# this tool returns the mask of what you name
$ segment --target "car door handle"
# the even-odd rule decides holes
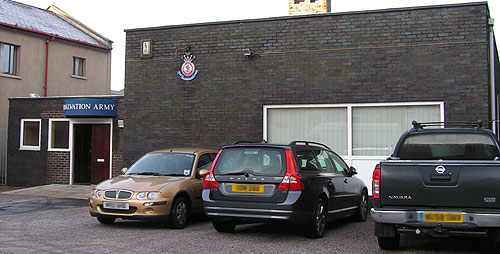
[[[345,182],[347,185],[348,181],[346,177],[344,180],[344,184]]]

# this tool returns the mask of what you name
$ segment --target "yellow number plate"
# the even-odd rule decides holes
[[[424,212],[420,214],[420,221],[425,222],[437,222],[456,223],[463,223],[463,214],[461,213],[456,213],[436,212]]]
[[[264,186],[262,185],[247,185],[239,184],[236,184],[232,185],[232,192],[236,192],[253,193],[264,193]]]

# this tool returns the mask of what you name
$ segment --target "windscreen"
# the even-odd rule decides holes
[[[214,169],[214,174],[233,175],[243,174],[260,175],[283,175],[286,170],[285,154],[283,149],[275,148],[229,148],[224,149],[218,160]]]
[[[499,156],[499,152],[495,142],[490,136],[483,134],[477,133],[428,133],[422,134],[408,136],[400,147],[397,157],[404,160],[488,160],[492,160]]]
[[[193,163],[195,155],[191,154],[175,153],[150,153],[152,154],[147,154],[134,163],[126,173],[125,175],[149,175],[172,176],[190,176]]]

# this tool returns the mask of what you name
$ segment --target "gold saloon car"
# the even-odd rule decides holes
[[[100,223],[107,224],[113,223],[117,218],[126,219],[165,221],[170,228],[183,228],[186,224],[189,213],[203,210],[202,197],[202,185],[203,175],[207,173],[218,151],[209,149],[192,148],[160,150],[148,153],[142,157],[129,168],[122,169],[122,175],[101,182],[93,190],[89,199],[89,206],[90,215],[97,218]]]

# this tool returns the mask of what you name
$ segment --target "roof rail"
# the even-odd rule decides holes
[[[260,141],[262,142],[248,141],[236,141],[231,144],[231,145],[242,144],[254,144],[259,143],[264,144],[269,143],[265,140]]]
[[[289,143],[290,146],[295,145],[297,145],[297,143],[303,143],[307,146],[316,145],[314,146],[319,146],[329,149],[327,150],[332,150],[331,148],[326,145],[325,145],[321,143],[309,141],[293,141]]]
[[[437,126],[448,127],[465,127],[482,128],[483,126],[481,119],[475,122],[424,122],[420,123],[414,120],[412,121],[413,129],[422,129],[425,127]]]

